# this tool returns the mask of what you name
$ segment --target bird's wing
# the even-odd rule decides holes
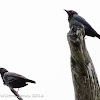
[[[89,23],[82,17],[76,14],[73,16],[77,21],[79,21],[81,23],[85,26],[89,28],[93,29]]]
[[[21,75],[14,73],[10,72],[6,72],[4,75],[4,77],[3,77],[6,82],[11,82],[16,81],[22,79],[22,80],[26,80],[27,78]]]

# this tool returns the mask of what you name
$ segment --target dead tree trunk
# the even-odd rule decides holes
[[[71,54],[71,65],[72,77],[74,86],[75,96],[75,100],[100,100],[100,89],[97,77],[93,64],[86,47],[84,38],[85,34],[84,26],[73,26],[71,30],[69,32],[67,36],[70,48]]]

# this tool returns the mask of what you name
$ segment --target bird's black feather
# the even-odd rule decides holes
[[[27,82],[34,83],[36,82],[34,81],[29,79],[21,75],[14,73],[6,71],[6,69],[4,69],[0,68],[1,77],[2,77],[4,84],[13,88],[20,88],[25,86],[28,85]]]
[[[92,27],[84,18],[78,15],[78,13],[72,10],[65,10],[68,14],[68,19],[70,28],[74,25],[78,26],[83,25],[85,29],[85,35],[87,35],[93,37],[98,37],[100,40],[100,36]]]

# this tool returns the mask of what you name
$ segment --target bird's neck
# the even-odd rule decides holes
[[[9,71],[3,71],[1,74],[1,78],[4,74],[5,73]]]
[[[73,15],[69,15],[68,19],[69,23],[73,17]]]
[[[69,15],[68,19],[69,23],[74,17],[74,15],[79,15],[77,14],[71,14],[73,15]]]

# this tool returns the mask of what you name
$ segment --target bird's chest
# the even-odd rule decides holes
[[[79,26],[81,23],[75,19],[73,17],[70,21],[69,19],[69,25],[70,29],[73,25]]]
[[[2,79],[4,84],[6,84],[4,78],[3,80],[3,75],[1,75]]]

